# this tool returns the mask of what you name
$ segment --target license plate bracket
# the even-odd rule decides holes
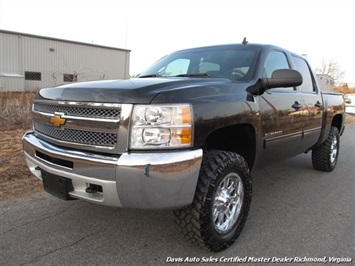
[[[42,170],[42,178],[44,189],[45,191],[54,196],[64,200],[71,200],[75,199],[73,198],[68,193],[74,190],[74,188],[70,179],[50,173],[47,172]]]

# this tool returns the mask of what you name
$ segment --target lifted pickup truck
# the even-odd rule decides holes
[[[335,168],[339,153],[339,138],[344,129],[344,103],[342,95],[320,92],[316,80],[306,59],[284,49],[270,45],[248,44],[239,44],[204,47],[178,51],[164,57],[134,79],[89,82],[42,89],[36,94],[33,105],[33,130],[27,132],[23,138],[24,153],[30,170],[43,182],[46,191],[62,199],[81,199],[94,203],[120,207],[149,209],[164,208],[174,208],[175,219],[182,233],[194,243],[215,252],[220,251],[230,246],[240,234],[247,219],[252,197],[252,186],[251,171],[311,150],[313,166],[318,170],[331,171]]]

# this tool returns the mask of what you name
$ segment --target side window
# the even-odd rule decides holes
[[[303,79],[303,83],[299,86],[300,91],[304,93],[311,93],[315,92],[315,89],[313,81],[308,64],[307,63],[304,59],[294,56],[292,56],[297,72],[298,70],[301,74]]]
[[[264,68],[265,73],[264,73],[266,78],[271,78],[272,76],[273,71],[280,69],[289,69],[289,65],[285,54],[281,52],[277,51],[273,51],[268,55]]]
[[[202,62],[199,67],[199,73],[206,73],[212,71],[218,71],[220,70],[220,66],[218,64],[207,62]]]
[[[164,68],[157,71],[159,73],[164,76],[175,76],[181,74],[186,74],[190,63],[190,60],[188,59],[178,59],[174,61],[173,61],[167,65],[165,69]]]
[[[277,51],[271,51],[268,56],[265,63],[264,70],[264,77],[269,78],[271,78],[274,71],[280,69],[289,69],[290,67],[286,56],[283,52]],[[290,92],[295,92],[294,87],[289,87],[291,88],[275,88],[270,90],[270,91],[275,92],[285,93],[285,92],[289,93]]]

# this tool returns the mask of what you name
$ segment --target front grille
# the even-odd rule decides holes
[[[108,152],[113,152],[117,147],[121,116],[122,105],[113,103],[78,102],[54,101],[35,101],[33,105],[34,119],[33,127],[38,136],[49,142],[62,146],[73,148],[78,148],[91,151],[102,151],[103,147]],[[54,125],[52,119],[57,113],[65,124],[61,124],[60,127]]]
[[[115,109],[111,109],[99,107],[81,107],[61,105],[52,105],[38,104],[34,104],[34,110],[40,112],[52,114],[56,113],[63,113],[68,116],[83,117],[89,118],[112,119],[116,119],[120,117],[120,109],[116,108]]]
[[[45,135],[58,140],[78,144],[82,144],[96,146],[115,147],[117,142],[117,134],[113,133],[109,133],[89,131],[77,129],[71,129],[65,128],[61,129],[50,125],[34,122],[34,129],[38,132]]]

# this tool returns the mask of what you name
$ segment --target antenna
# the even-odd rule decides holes
[[[244,37],[242,44],[246,45],[248,42],[246,39],[246,37]]]

